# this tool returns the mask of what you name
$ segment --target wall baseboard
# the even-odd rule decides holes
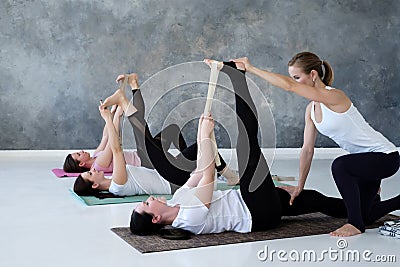
[[[78,150],[0,150],[0,157],[4,158],[21,157],[36,157],[43,156],[41,157],[52,156],[65,156],[71,152],[75,152]],[[281,159],[295,159],[299,158],[301,148],[280,148],[272,149],[266,148],[262,149],[263,153],[267,155],[268,158]],[[348,153],[339,148],[315,148],[314,159],[332,159],[338,156]],[[219,149],[220,154],[223,156],[232,157],[236,157],[233,149]],[[175,154],[178,151],[175,149],[171,149],[171,153]],[[93,150],[86,150],[89,152],[93,152]]]

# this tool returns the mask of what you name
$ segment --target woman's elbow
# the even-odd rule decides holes
[[[304,146],[304,144],[301,150],[301,154],[306,155],[313,155],[314,153],[314,147],[312,146]]]

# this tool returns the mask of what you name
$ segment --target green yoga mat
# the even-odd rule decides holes
[[[100,199],[96,197],[92,196],[80,196],[75,193],[71,188],[70,190],[72,194],[72,195],[85,204],[89,206],[102,205],[115,204],[130,203],[141,202],[146,200],[149,196],[150,195],[143,195],[127,196],[119,198],[108,198]],[[172,198],[172,195],[168,194],[164,195],[154,195],[155,197],[159,197],[163,196],[168,200]]]
[[[100,199],[96,197],[92,196],[80,196],[75,193],[72,189],[70,189],[71,193],[78,199],[88,206],[103,205],[113,204],[132,203],[145,201],[149,196],[150,195],[144,195],[126,196],[122,198],[108,198]],[[218,190],[222,190],[239,189],[239,186],[229,186],[224,183],[219,183],[218,182],[217,187]],[[173,195],[169,194],[158,195],[154,194],[153,196],[158,197],[164,197],[168,200],[172,198]],[[275,181],[274,182],[275,186],[287,186],[287,184],[282,183]]]

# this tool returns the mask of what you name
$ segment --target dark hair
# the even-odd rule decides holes
[[[73,159],[73,158],[71,154],[68,154],[64,162],[63,169],[66,172],[72,172],[81,173],[89,170],[88,168],[82,167],[79,166],[80,161]]]
[[[152,222],[152,220],[153,216],[150,214],[145,212],[141,213],[137,212],[134,209],[131,215],[130,227],[130,231],[134,234],[139,235],[147,235],[154,234],[161,229],[164,225],[160,224],[156,224]]]
[[[73,189],[76,194],[80,196],[94,196],[100,199],[111,198],[124,198],[124,196],[119,196],[107,191],[101,191],[92,187],[93,183],[93,182],[85,180],[80,174],[76,179],[74,185]]]
[[[297,54],[288,62],[288,66],[292,66],[296,65],[297,67],[301,68],[304,73],[309,74],[312,70],[316,70],[323,83],[329,86],[332,85],[334,78],[334,73],[332,68],[330,64],[325,60],[321,60],[318,56],[313,53],[309,52],[302,52]]]
[[[133,234],[140,235],[146,235],[157,234],[161,237],[165,239],[174,240],[185,240],[190,239],[193,234],[186,230],[169,226],[167,226],[160,224],[153,223],[152,220],[153,216],[151,214],[144,212],[140,213],[133,210],[131,217],[130,226],[130,230]]]
[[[92,187],[93,183],[84,179],[83,178],[80,174],[76,179],[73,188],[74,192],[80,196],[95,196],[100,192],[99,190]]]

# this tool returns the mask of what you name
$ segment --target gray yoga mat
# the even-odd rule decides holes
[[[156,235],[146,236],[140,236],[134,235],[130,232],[129,227],[112,228],[111,230],[116,234],[141,253],[148,253],[174,250],[222,245],[257,241],[277,239],[326,234],[338,228],[346,223],[347,219],[342,219],[334,218],[318,213],[314,213],[305,215],[289,217],[283,217],[282,221],[279,227],[268,231],[254,232],[245,234],[233,232],[227,232],[216,234],[194,235],[188,240],[168,240]],[[400,218],[400,217],[392,215],[387,215],[368,227],[366,229],[376,228],[381,225],[386,221]]]

